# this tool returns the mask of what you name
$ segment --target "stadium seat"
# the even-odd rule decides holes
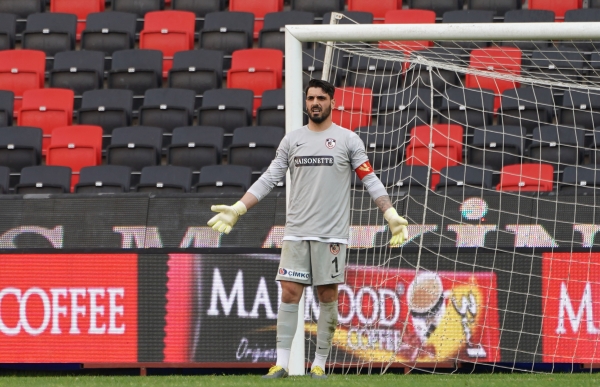
[[[474,165],[481,165],[492,170],[499,171],[506,165],[517,164],[521,162],[521,158],[525,149],[525,129],[519,126],[501,125],[495,126],[491,125],[484,128],[476,128],[474,131],[472,144],[468,148],[468,163]]]
[[[192,50],[194,46],[195,16],[193,13],[185,11],[161,11],[149,12],[145,15],[144,24],[144,28],[140,34],[139,49],[154,49],[162,51],[163,55],[163,77],[167,78],[168,72],[172,66],[173,56],[178,51]]]
[[[78,20],[77,29],[77,40],[79,40],[82,32],[85,28],[86,24],[86,19],[90,13],[101,12],[105,10],[105,0],[50,0],[50,11],[58,13],[68,13],[75,14]]]
[[[341,25],[346,24],[373,24],[373,14],[369,12],[349,11],[340,11],[337,12],[345,16],[337,22]],[[323,15],[322,24],[330,24],[331,16],[331,11]]]
[[[71,168],[64,166],[53,166],[44,165],[27,167],[22,169],[19,183],[15,188],[15,194],[57,194],[70,192],[71,172]]]
[[[517,192],[528,192],[532,191],[547,192],[553,190],[553,181],[554,169],[552,165],[540,163],[525,163],[506,166],[501,169],[500,182],[496,187],[496,191]]]
[[[173,66],[169,72],[167,87],[193,90],[196,95],[196,106],[200,106],[203,93],[208,90],[221,88],[223,76],[223,63],[224,55],[222,51],[212,50],[201,49],[197,50],[181,51],[174,54]]]
[[[73,112],[74,94],[72,90],[64,89],[49,89],[38,89],[25,91],[23,95],[23,103],[18,118],[18,126],[27,126],[38,127],[42,129],[44,134],[43,145],[43,154],[45,154],[50,144],[51,134],[54,128],[72,125]]]
[[[79,172],[82,167],[100,165],[102,162],[102,128],[98,126],[82,125],[84,126],[75,126],[59,127],[52,130],[52,136],[46,157],[46,165],[57,165],[70,167],[73,175],[71,179],[71,191],[79,180]]]
[[[172,0],[172,9],[176,10],[193,12],[196,16],[196,30],[201,30],[204,25],[204,18],[209,13],[223,11],[226,9],[226,0]]]
[[[254,23],[253,34],[254,40],[258,39],[259,33],[263,26],[265,15],[272,12],[279,12],[283,11],[283,0],[229,0],[229,10],[236,12],[248,12],[253,14],[255,19]]]
[[[369,12],[373,14],[375,24],[376,23],[383,23],[387,12],[392,10],[396,10],[402,7],[402,1],[394,0],[385,0],[374,2],[370,0],[348,0],[348,11],[358,11]]]
[[[588,8],[600,8],[600,0],[588,0]]]
[[[19,173],[25,167],[40,165],[42,150],[42,138],[43,134],[41,128],[25,127],[2,127],[0,130],[0,165],[9,168],[12,173]]]
[[[397,90],[393,89],[381,94],[377,105],[378,115],[378,125],[386,127],[388,131],[392,128],[403,128],[405,131],[417,126],[430,123],[431,115],[431,107],[430,102],[431,94],[431,90],[427,88],[410,88],[402,90]]]
[[[23,94],[26,90],[43,88],[45,81],[45,53],[41,51],[20,49],[22,50],[10,50],[0,51],[0,89],[12,91],[15,97],[14,111],[18,112],[20,108]]]
[[[559,81],[566,82],[573,82],[578,80],[584,76],[586,65],[586,61],[583,54],[572,49],[566,48],[555,47],[542,50],[536,50],[531,53],[530,64],[527,69],[529,75],[537,78],[546,79],[551,79],[555,82]]]
[[[317,17],[321,17],[325,14],[329,12],[338,12],[344,10],[344,2],[339,0],[291,0],[291,9],[298,11],[304,11],[313,13]]]
[[[469,68],[475,70],[490,71],[495,73],[506,74],[517,76],[521,74],[521,50],[513,47],[491,47],[493,48],[477,49],[473,50],[470,57]],[[515,88],[520,86],[519,82],[490,77],[468,73],[465,80],[466,87],[470,88],[491,89],[495,94],[494,110],[498,109],[500,105],[500,96],[505,90]]]
[[[268,167],[273,159],[275,158],[277,149],[285,134],[284,128],[278,127],[254,126],[236,128],[233,133],[233,137],[231,145],[229,146],[228,163],[234,165],[245,165],[251,167],[253,172],[259,174],[264,167]]]
[[[409,8],[414,9],[422,9],[431,10],[436,13],[437,17],[441,18],[445,12],[450,11],[459,10],[463,8],[463,0],[409,0],[408,3]]]
[[[98,193],[125,193],[130,191],[131,168],[125,166],[111,165],[99,165],[97,166],[90,166],[81,168],[79,175],[79,181],[74,188],[74,193],[87,193],[91,194]]]
[[[223,128],[226,136],[232,136],[233,130],[238,127],[250,126],[252,124],[253,94],[251,90],[235,89],[218,89],[214,90],[209,90],[204,93],[202,104],[198,111],[198,125],[207,126],[215,126]],[[228,147],[228,141],[223,145]]]
[[[206,15],[203,28],[200,32],[199,43],[200,48],[222,51],[226,55],[230,55],[236,50],[252,48],[253,40],[254,17],[252,13],[246,12],[213,12]],[[224,61],[224,68],[230,68],[230,60]]]
[[[14,107],[14,94],[12,91],[4,90],[0,90],[0,127],[12,126],[13,121]]]
[[[583,0],[529,0],[528,5],[528,9],[552,10],[555,14],[555,21],[560,21],[564,20],[565,14],[568,10],[582,8]]]
[[[464,129],[464,133],[468,134],[472,134],[475,127],[490,125],[493,123],[494,102],[495,98],[494,91],[489,89],[469,88],[460,88],[448,87],[442,94],[442,102],[438,114],[440,123],[449,123],[462,125]]]
[[[534,129],[532,141],[529,147],[529,159],[533,162],[542,162],[554,165],[557,170],[562,171],[566,166],[580,164],[583,158],[584,135],[584,131],[580,128],[555,125],[546,125]]]
[[[506,125],[514,125],[523,127],[527,130],[527,134],[531,134],[533,129],[542,125],[551,123],[556,113],[552,91],[545,87],[528,86],[519,88],[506,90],[502,93],[501,100],[501,105],[499,111],[499,123]]]
[[[415,165],[430,166],[432,170],[432,189],[439,181],[439,173],[443,168],[457,165],[458,163],[462,162],[463,129],[460,125],[438,124],[430,125],[425,125],[416,127],[411,130],[411,138],[406,149],[406,165]],[[429,157],[431,147],[431,165],[429,162]]]
[[[145,92],[144,103],[139,110],[139,125],[159,127],[163,129],[163,145],[166,146],[170,143],[170,139],[172,131],[175,127],[192,125],[194,112],[195,98],[195,93],[191,90],[166,88],[160,88],[156,89],[150,89]]]
[[[285,51],[285,25],[292,24],[314,24],[314,14],[309,12],[295,11],[284,11],[282,12],[277,12],[267,13],[264,18],[264,24],[259,34],[259,47],[264,48],[279,49],[277,50]]]
[[[285,127],[285,89],[275,89],[271,90],[266,90],[263,94],[261,105],[257,111],[257,125],[262,126],[270,126]]]
[[[55,54],[62,51],[67,51],[74,50],[75,46],[77,23],[77,16],[72,14],[58,13],[37,13],[28,16],[26,28],[23,33],[22,42],[22,47],[26,49],[45,51],[46,57],[46,67],[49,71],[52,67],[52,61]]]
[[[559,184],[558,193],[564,195],[597,195],[597,189],[600,188],[600,170],[596,169],[591,166],[587,167],[583,166],[569,166],[564,169],[561,181]]]
[[[468,0],[468,9],[477,10],[489,10],[494,11],[496,16],[503,16],[508,11],[521,9],[523,0]]]
[[[436,16],[434,12],[430,10],[412,9],[398,9],[396,10],[391,10],[386,12],[384,22],[386,24],[431,24],[435,23]],[[409,53],[415,50],[419,50],[433,46],[433,41],[379,41],[379,49],[397,49]]]
[[[21,32],[25,29],[26,21],[27,17],[31,14],[44,12],[46,3],[46,0],[2,0],[0,3],[0,13],[12,14],[17,16],[17,33],[20,37]]]
[[[16,15],[3,13],[0,13],[0,50],[7,50],[15,48],[15,43],[17,23],[17,19]]]
[[[575,9],[566,11],[564,21],[567,22],[600,22],[600,9]],[[581,51],[596,51],[600,45],[600,40],[578,40],[576,41],[569,41],[561,42],[560,46],[563,47],[575,48]]]
[[[149,50],[133,49],[117,51],[113,54],[111,69],[107,77],[107,86],[111,89],[125,89],[132,90],[134,94],[134,110],[138,109],[142,102],[142,97],[148,89],[158,88],[162,86],[162,52],[157,50]]]
[[[361,55],[352,55],[347,71],[346,80],[346,85],[355,87],[370,88],[374,94],[379,94],[388,89],[395,89],[400,83],[402,79],[402,73],[403,63],[399,61],[389,61],[378,58],[376,59]],[[381,52],[381,55],[385,55],[385,52]]]
[[[172,165],[183,166],[191,168],[195,172],[199,172],[202,167],[210,165],[220,164],[222,159],[224,130],[220,127],[208,126],[187,126],[173,129],[172,140],[167,152],[167,164]]]
[[[449,85],[459,86],[463,84],[459,82],[459,78],[456,71],[447,70],[439,68],[432,72],[428,71],[428,66],[415,63],[412,69],[406,72],[405,84],[414,87],[423,87],[432,88],[435,90],[442,90]],[[464,56],[464,52],[461,50],[439,47],[434,47],[410,52],[411,59],[416,59],[420,57],[434,61],[441,61],[445,63],[459,66],[464,65],[469,58]]]
[[[151,192],[155,194],[172,193],[187,193],[191,191],[192,174],[192,170],[186,167],[176,166],[168,165],[170,166],[148,166],[143,168],[141,172],[140,182],[136,187],[136,192]]]
[[[266,90],[280,88],[282,87],[283,59],[283,53],[278,50],[257,48],[259,49],[236,50],[232,56],[231,68],[227,75],[227,88],[233,88],[248,89],[253,91],[254,95],[253,115],[260,105],[263,92]]]
[[[249,166],[235,165],[214,165],[203,167],[200,172],[199,182],[194,186],[195,192],[206,194],[212,196],[226,193],[229,194],[244,194],[250,187],[252,183],[252,170]]]
[[[86,91],[103,88],[104,70],[104,55],[102,52],[81,50],[83,51],[70,51],[60,52],[55,55],[53,67],[49,75],[49,87],[58,88],[70,89],[74,91],[76,98],[75,108],[79,108],[81,95]]]
[[[560,109],[560,124],[567,126],[578,127],[592,130],[596,127],[600,126],[600,94],[593,91],[589,91],[565,90],[564,92],[562,105]]]
[[[104,53],[106,57],[110,58],[115,51],[131,49],[135,48],[136,20],[136,15],[131,13],[119,12],[100,12],[88,14],[85,30],[82,31],[81,44],[81,50],[87,50],[100,51]],[[110,60],[108,60],[105,68],[110,69]]]
[[[492,177],[492,171],[486,170],[481,166],[461,165],[443,168],[440,174],[440,180],[436,187],[436,191],[445,195],[474,195],[481,196],[487,190],[493,190]]]
[[[540,10],[522,9],[520,10],[513,10],[506,12],[504,19],[504,23],[523,23],[554,22],[555,18],[554,12],[546,10]],[[514,40],[510,41],[503,41],[500,45],[516,47],[524,51],[532,51],[537,49],[549,47],[551,43],[549,40],[543,41],[535,41],[529,40],[521,41]]]
[[[135,172],[141,171],[144,167],[149,166],[160,165],[160,161],[163,133],[161,128],[141,126],[123,127],[114,129],[112,134],[111,143],[107,148],[106,159],[108,165],[120,165],[129,166]]]
[[[111,0],[112,8],[113,11],[118,11],[131,13],[136,14],[138,18],[144,18],[147,13],[153,11],[158,11],[164,9],[165,5],[163,0]]]
[[[379,126],[358,127],[355,132],[357,133],[365,145],[367,155],[372,166],[377,171],[383,171],[398,164],[402,161],[406,138],[406,127],[402,126],[396,129],[392,130],[388,128]]]
[[[442,23],[493,23],[494,11],[484,10],[455,10],[453,11],[448,11],[444,13]],[[489,46],[489,42],[473,40],[471,41],[441,41],[437,43],[441,46],[463,50],[467,55],[469,51],[475,49]]]
[[[88,91],[83,93],[81,107],[78,112],[77,116],[79,124],[88,125],[96,125],[102,127],[103,131],[103,150],[109,145],[113,129],[131,125],[133,98],[133,93],[131,90],[107,89]]]
[[[427,188],[427,181],[430,171],[427,166],[422,166],[402,164],[398,166],[381,172],[380,179],[390,195],[406,194],[415,195],[423,194]],[[435,181],[435,185],[439,180],[439,175],[432,174],[430,184]]]
[[[1,193],[5,194],[9,192],[10,186],[10,181],[11,175],[9,169],[10,168],[0,166],[0,193]]]
[[[303,90],[306,88],[310,79],[321,79],[325,54],[325,47],[322,45],[315,45],[310,48],[304,48],[302,57],[303,77]],[[332,69],[345,69],[348,63],[348,61],[343,52],[339,50],[334,50],[332,61]],[[342,71],[337,70],[330,73],[330,81],[336,86],[341,86],[342,82]]]
[[[343,88],[336,88],[334,95],[335,103],[331,114],[334,123],[347,129],[353,130],[361,126],[369,126],[371,122],[372,96],[371,90],[367,88],[341,87]]]

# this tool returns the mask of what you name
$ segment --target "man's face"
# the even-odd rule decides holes
[[[325,121],[330,116],[332,108],[334,105],[334,100],[320,88],[314,87],[308,89],[306,100],[306,109],[309,119],[315,123],[319,124]]]

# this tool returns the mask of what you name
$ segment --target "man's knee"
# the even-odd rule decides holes
[[[338,284],[331,284],[329,285],[322,285],[317,287],[318,296],[320,302],[326,303],[335,302],[338,298]]]
[[[298,304],[302,296],[304,288],[304,285],[295,282],[287,281],[280,281],[282,289],[281,301],[284,303]]]

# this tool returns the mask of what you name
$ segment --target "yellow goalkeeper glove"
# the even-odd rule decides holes
[[[392,246],[396,246],[401,245],[404,241],[408,240],[408,232],[407,227],[408,223],[405,219],[398,215],[396,210],[392,207],[385,211],[384,217],[388,222],[389,228],[392,233],[392,237],[389,243]]]
[[[246,206],[240,200],[231,206],[223,205],[215,205],[211,206],[211,211],[219,213],[212,218],[206,223],[216,231],[222,232],[228,234],[236,223],[239,217],[247,212]]]

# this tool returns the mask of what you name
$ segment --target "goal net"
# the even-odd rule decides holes
[[[302,86],[298,64],[291,64],[300,42],[286,53],[286,90],[295,97],[310,78],[324,78],[336,84],[334,122],[355,132],[363,139],[370,161],[389,193],[396,209],[408,220],[409,239],[402,246],[390,246],[386,222],[359,181],[353,180],[352,219],[346,283],[339,288],[339,320],[328,365],[346,371],[383,372],[391,367],[436,371],[485,364],[504,369],[539,370],[538,364],[551,363],[554,369],[575,369],[600,361],[600,245],[595,236],[600,230],[596,185],[600,186],[598,148],[600,141],[600,38],[597,24],[572,23],[588,34],[573,40],[575,26],[515,25],[517,32],[495,25],[471,25],[461,33],[436,25],[403,35],[389,26],[331,27],[302,40]],[[315,289],[307,289],[305,296],[306,361],[313,360],[319,307]],[[302,118],[290,114],[294,100],[288,99],[288,126]],[[528,41],[502,38],[521,33],[531,37]],[[422,36],[420,41],[401,40],[403,36]],[[301,35],[302,29],[288,29],[288,35]],[[445,34],[454,34],[453,40],[442,40]]]

